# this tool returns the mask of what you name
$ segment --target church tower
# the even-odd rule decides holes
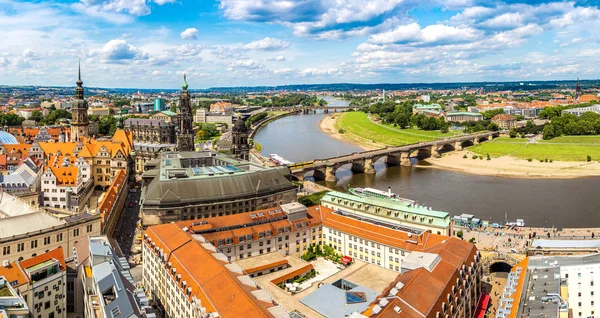
[[[575,96],[575,100],[578,100],[581,95],[581,89],[580,85],[579,78],[577,78],[576,91]]]
[[[81,79],[81,74],[80,63],[79,61],[79,66],[78,79],[76,83],[76,95],[72,105],[71,135],[71,141],[79,141],[80,137],[89,137],[88,103],[84,98],[84,92],[83,83]]]
[[[231,150],[232,154],[241,159],[245,160],[249,160],[249,153],[250,149],[248,141],[248,130],[243,119],[238,118],[234,124],[232,128],[232,141]]]
[[[179,106],[180,111],[179,118],[179,124],[177,138],[177,151],[194,151],[194,138],[192,124],[193,119],[192,114],[191,97],[188,91],[188,85],[186,80],[186,76],[184,73],[184,82],[182,86],[182,91],[180,95]]]

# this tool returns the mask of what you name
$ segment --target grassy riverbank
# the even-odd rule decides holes
[[[355,137],[376,143],[384,145],[396,146],[434,140],[438,139],[450,137],[461,134],[457,132],[449,132],[444,134],[439,131],[426,131],[418,129],[401,129],[390,125],[378,123],[371,120],[366,113],[360,112],[347,112],[341,114],[336,123],[336,128],[344,131],[344,135],[348,134]]]
[[[471,152],[484,155],[488,153],[493,157],[508,156],[521,159],[544,160],[546,159],[556,161],[577,161],[586,162],[588,154],[594,162],[600,160],[600,136],[565,136],[547,140],[538,140],[530,143],[528,139],[518,138],[499,138],[492,141],[485,142],[479,145],[468,148]]]

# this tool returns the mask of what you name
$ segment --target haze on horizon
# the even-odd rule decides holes
[[[108,0],[80,0],[34,1],[0,0],[0,69],[0,84],[72,86],[76,78],[78,57],[82,60],[82,75],[85,85],[97,87],[178,88],[183,72],[187,72],[191,88],[327,83],[413,83],[560,80],[598,78],[596,70],[600,56],[600,10],[596,1],[448,0],[427,1],[401,0],[300,0],[296,1],[280,0],[148,0],[130,1]]]

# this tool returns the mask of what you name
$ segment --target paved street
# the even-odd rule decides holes
[[[141,266],[136,266],[139,262],[141,255],[141,251],[137,249],[142,245],[136,243],[137,234],[141,232],[139,226],[141,218],[139,202],[140,198],[140,192],[138,188],[134,190],[129,190],[128,196],[118,224],[114,236],[125,256],[128,260],[131,266],[131,273],[135,281],[138,282],[141,280]]]

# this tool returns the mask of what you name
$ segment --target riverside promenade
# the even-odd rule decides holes
[[[471,230],[460,227],[455,227],[455,233],[462,231],[464,240],[468,241],[474,238],[477,248],[483,251],[495,251],[503,253],[514,253],[525,254],[527,245],[532,243],[533,239],[559,239],[563,240],[568,239],[578,240],[591,239],[600,239],[600,228],[566,228],[562,229],[552,228],[528,227],[522,227],[511,230],[488,227]]]

